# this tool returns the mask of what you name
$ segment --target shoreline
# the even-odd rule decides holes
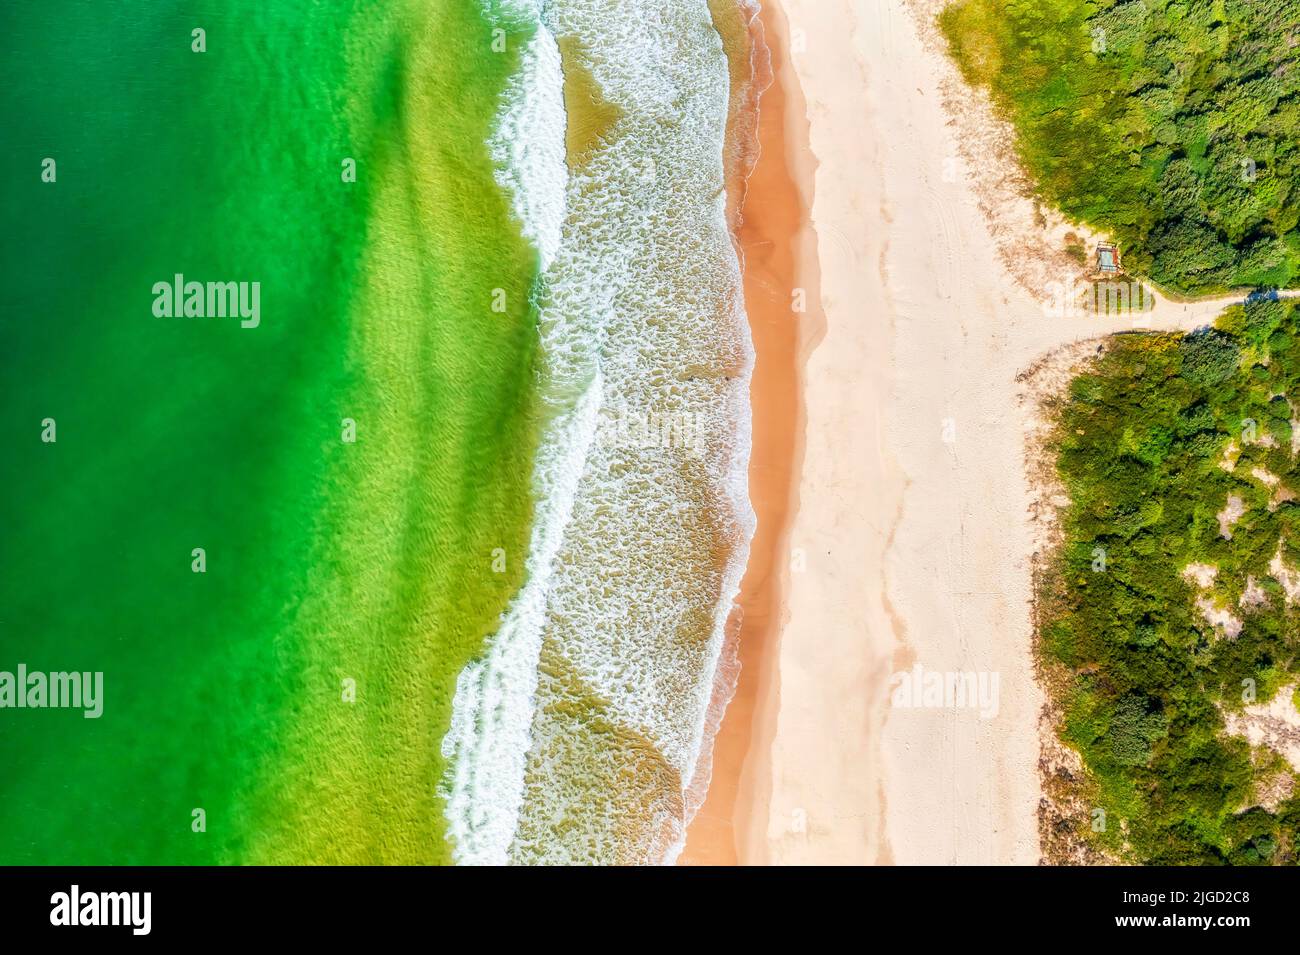
[[[788,588],[791,522],[798,509],[797,476],[802,468],[805,418],[802,389],[805,361],[824,333],[815,237],[809,221],[815,163],[808,146],[807,109],[787,57],[789,38],[783,10],[765,0],[748,27],[753,100],[740,106],[750,117],[736,122],[742,152],[756,145],[752,166],[741,160],[729,189],[738,198],[732,235],[742,264],[745,306],[756,356],[751,381],[752,445],[748,474],[750,500],[758,521],[732,619],[740,672],[713,744],[711,785],[689,828],[680,865],[754,864],[763,861],[766,809],[771,785],[767,754],[774,733],[780,678],[776,660]],[[806,312],[794,312],[794,289],[802,289]]]

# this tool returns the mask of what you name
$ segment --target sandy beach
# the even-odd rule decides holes
[[[765,816],[770,777],[767,764],[777,695],[776,645],[784,618],[790,571],[789,525],[798,507],[796,481],[803,459],[803,366],[825,330],[820,301],[816,238],[810,219],[814,165],[809,149],[806,108],[788,61],[788,40],[781,8],[766,3],[751,26],[750,45],[756,51],[755,82],[763,89],[756,161],[738,190],[744,194],[743,217],[735,236],[744,265],[746,306],[756,353],[751,389],[753,433],[748,487],[758,523],[734,619],[738,632],[740,676],[713,751],[712,781],[706,799],[692,825],[682,864],[732,864],[750,860],[751,847],[761,846],[762,830],[754,830],[754,821]]]
[[[689,834],[683,863],[1036,863],[1040,857],[1038,833],[1041,694],[1034,677],[1030,608],[1032,562],[1042,536],[1025,467],[1033,413],[1026,372],[1053,351],[1135,325],[1133,319],[1048,309],[1052,281],[1073,281],[1059,238],[1068,227],[1027,200],[1009,152],[1009,136],[981,96],[962,85],[931,26],[941,0],[784,0],[763,5],[776,82],[760,101],[762,154],[745,203],[746,292],[758,358],[754,382],[755,449],[750,482],[760,527],[742,593],[741,678],[717,740],[712,789]],[[1211,320],[1223,302],[1160,303],[1142,327],[1187,329]],[[935,703],[904,694],[913,679],[937,676],[981,688],[982,697]],[[808,313],[790,315],[791,295],[808,289]]]

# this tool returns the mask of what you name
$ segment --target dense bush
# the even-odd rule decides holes
[[[988,87],[1017,128],[1019,152],[1046,197],[1069,216],[1112,233],[1125,247],[1125,266],[1170,289],[1190,293],[1237,287],[1286,286],[1300,273],[1300,25],[1300,0],[961,0],[945,9],[940,23],[968,79]]]
[[[1064,718],[1064,736],[1082,755],[1108,818],[1121,822],[1091,836],[1119,855],[1150,863],[1260,863],[1300,861],[1300,796],[1270,812],[1258,807],[1260,785],[1290,771],[1285,764],[1224,731],[1224,712],[1242,709],[1253,698],[1262,702],[1300,675],[1300,612],[1291,606],[1270,565],[1279,552],[1290,567],[1300,569],[1300,501],[1289,499],[1289,489],[1300,493],[1300,464],[1292,450],[1290,421],[1300,412],[1300,349],[1288,347],[1300,330],[1300,310],[1284,302],[1259,301],[1228,310],[1213,330],[1191,335],[1118,335],[1063,397],[1058,421],[1057,468],[1071,501],[1062,514],[1063,541],[1040,599],[1041,653]],[[1195,603],[1205,598],[1236,615],[1243,628],[1234,638],[1212,624]],[[1241,500],[1243,511],[1224,538],[1218,516],[1231,495]],[[1193,562],[1218,568],[1205,589],[1183,573]],[[1254,600],[1241,603],[1251,582]]]

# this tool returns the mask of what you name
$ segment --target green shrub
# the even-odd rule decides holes
[[[1071,218],[1111,232],[1124,247],[1126,267],[1174,290],[1189,293],[1240,287],[1288,286],[1300,271],[1300,147],[1300,0],[1215,0],[1187,4],[1154,0],[961,0],[944,8],[939,23],[967,79],[987,88],[1016,128],[1018,152],[1044,197]]]
[[[1224,733],[1223,711],[1240,709],[1245,679],[1263,700],[1300,676],[1300,616],[1290,607],[1269,565],[1280,549],[1289,566],[1300,568],[1300,500],[1275,500],[1274,491],[1249,474],[1254,467],[1268,468],[1286,488],[1300,489],[1300,464],[1290,453],[1291,400],[1300,404],[1300,366],[1289,365],[1271,351],[1273,338],[1300,335],[1300,312],[1293,303],[1261,303],[1230,310],[1211,331],[1188,335],[1120,336],[1071,383],[1057,419],[1055,464],[1071,501],[1061,514],[1062,544],[1042,585],[1038,623],[1044,663],[1067,674],[1049,681],[1064,715],[1062,738],[1079,749],[1107,814],[1124,822],[1122,841],[1113,832],[1089,835],[1134,861],[1169,864],[1262,864],[1300,861],[1300,808],[1290,804],[1274,812],[1249,807],[1258,782],[1248,743]],[[1215,630],[1194,605],[1200,591],[1182,573],[1191,562],[1212,564],[1218,571],[1205,595],[1237,614],[1243,627],[1234,640]],[[1217,516],[1231,493],[1246,507],[1225,540]],[[1266,603],[1246,609],[1240,603],[1249,579],[1261,590]],[[1254,421],[1259,436],[1273,435],[1278,445],[1242,440],[1245,421]],[[1237,465],[1230,473],[1219,465],[1230,440],[1238,447]],[[1097,547],[1106,551],[1104,571],[1093,564]]]

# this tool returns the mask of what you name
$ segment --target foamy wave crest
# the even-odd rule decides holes
[[[599,100],[584,123],[601,123],[597,147],[570,163],[571,175],[561,249],[550,275],[557,309],[585,309],[598,328],[604,412],[619,419],[691,421],[702,442],[599,441],[591,447],[551,580],[523,807],[510,857],[517,862],[665,862],[675,858],[697,798],[688,795],[700,761],[726,624],[738,590],[754,525],[748,495],[750,338],[743,311],[739,266],[727,227],[723,157],[729,90],[728,64],[705,0],[553,0],[544,6],[543,19],[560,41],[566,82],[589,77],[579,109],[593,92]]]
[[[503,106],[488,145],[497,181],[510,196],[524,235],[538,248],[543,272],[550,267],[557,253],[564,213],[566,172],[565,161],[563,86],[560,52],[553,34],[538,19],[537,5],[514,0],[515,15],[531,15],[537,30],[521,54],[519,70],[510,78],[503,96]]]
[[[561,416],[549,427],[536,462],[537,506],[526,569],[527,579],[489,644],[485,658],[468,665],[458,677],[451,726],[441,746],[451,765],[446,807],[457,863],[499,865],[506,864],[523,796],[525,761],[528,752],[551,562],[559,548],[581,472],[581,462],[595,432],[601,383],[598,376],[573,410]]]
[[[548,0],[540,15],[554,46],[524,57],[491,145],[528,236],[539,246],[546,268],[538,295],[543,395],[555,416],[544,435],[534,477],[539,497],[525,584],[483,657],[460,676],[452,728],[443,744],[452,764],[448,809],[458,862],[672,862],[709,772],[701,754],[707,742],[726,624],[739,588],[755,521],[748,500],[750,338],[743,311],[739,264],[727,229],[723,157],[729,89],[728,64],[705,0]],[[558,143],[568,168],[562,196],[555,195],[554,150],[568,122],[571,136]],[[557,77],[572,85],[567,106],[579,112],[555,119]],[[614,439],[593,440],[601,417],[621,423]]]
[[[566,354],[563,327],[543,329],[543,351],[554,358],[542,384],[551,418],[541,438],[533,479],[536,505],[523,585],[481,659],[468,665],[458,677],[451,726],[440,747],[450,766],[443,786],[455,860],[463,864],[505,864],[521,804],[550,569],[572,506],[586,451],[595,432],[601,389],[598,371],[587,375],[585,386],[559,358]],[[511,197],[523,234],[537,246],[543,270],[549,266],[558,251],[565,200],[564,123],[559,51],[554,36],[537,20],[535,32],[520,57],[520,70],[508,83],[496,129],[488,144],[497,169],[497,180]],[[516,17],[538,14],[525,3],[514,2],[501,13]]]

